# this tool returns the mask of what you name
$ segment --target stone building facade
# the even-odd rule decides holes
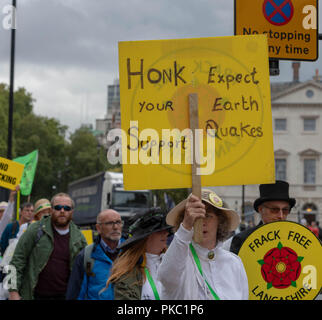
[[[290,183],[290,196],[296,198],[297,202],[290,215],[288,220],[300,222],[303,217],[309,222],[313,220],[322,222],[322,98],[322,84],[317,70],[312,80],[302,82],[298,81],[298,71],[301,63],[297,62],[293,64],[294,73],[292,82],[278,83],[271,83],[272,116],[276,179],[284,180]],[[244,189],[244,197],[242,197],[243,191],[241,186],[235,186],[215,187],[214,189],[225,201],[228,206],[238,211],[248,224],[256,224],[259,220],[259,215],[254,212],[252,204],[255,199],[259,197],[259,190],[258,185],[246,185]],[[242,211],[244,199],[244,214]]]

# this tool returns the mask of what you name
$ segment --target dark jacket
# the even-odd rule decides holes
[[[77,300],[78,297],[81,289],[85,271],[84,268],[84,249],[82,249],[75,259],[71,273],[68,284],[66,294],[66,300]]]
[[[38,277],[40,273],[46,265],[50,257],[54,247],[54,238],[53,229],[50,216],[44,217],[41,220],[31,224],[28,228],[22,235],[17,244],[11,263],[16,268],[17,276],[17,288],[8,289],[11,291],[18,291],[22,298],[28,300],[33,299],[34,288],[36,287],[38,281]],[[77,255],[87,244],[84,236],[75,224],[71,221],[69,226],[70,234],[69,244],[70,256],[70,271]],[[38,238],[41,230],[41,237]]]
[[[16,238],[17,235],[19,231],[20,226],[17,220],[16,222],[10,223],[8,224],[2,234],[0,242],[2,256],[5,252],[5,251],[9,244],[9,240],[15,238]],[[15,229],[14,227],[15,225]]]
[[[230,248],[230,251],[238,255],[240,249],[242,245],[249,235],[263,224],[262,220],[258,225],[252,228],[247,229],[235,235],[232,240]]]
[[[322,228],[318,227],[319,231],[319,238],[321,242],[322,240]]]

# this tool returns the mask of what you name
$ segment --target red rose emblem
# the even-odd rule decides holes
[[[291,285],[296,287],[296,281],[299,277],[301,272],[301,263],[300,263],[303,259],[303,257],[298,257],[297,253],[289,247],[284,247],[280,242],[277,247],[272,249],[267,252],[262,260],[258,260],[258,262],[261,266],[261,273],[263,278],[267,283],[267,289],[270,289],[272,287],[282,289],[289,287]]]

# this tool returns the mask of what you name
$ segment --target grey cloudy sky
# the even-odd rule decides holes
[[[95,126],[95,119],[104,117],[106,113],[107,85],[112,83],[118,76],[118,41],[208,37],[233,35],[234,17],[234,0],[58,0],[17,0],[18,8],[17,13],[15,83],[15,88],[23,86],[35,97],[35,113],[57,118],[73,132],[82,123],[91,123]],[[9,83],[10,39],[10,31],[4,29],[0,24],[0,82]],[[318,68],[322,74],[321,63],[319,59],[315,62],[301,62],[300,81],[310,80]],[[280,76],[271,77],[271,81],[292,81],[291,61],[280,61]],[[11,4],[11,0],[0,0],[0,15],[1,21],[5,17],[4,6]]]

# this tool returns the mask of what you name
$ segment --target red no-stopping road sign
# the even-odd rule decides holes
[[[263,4],[263,12],[264,16],[267,20],[271,24],[279,26],[287,24],[292,18],[293,17],[294,9],[293,4],[291,0],[266,0]]]

